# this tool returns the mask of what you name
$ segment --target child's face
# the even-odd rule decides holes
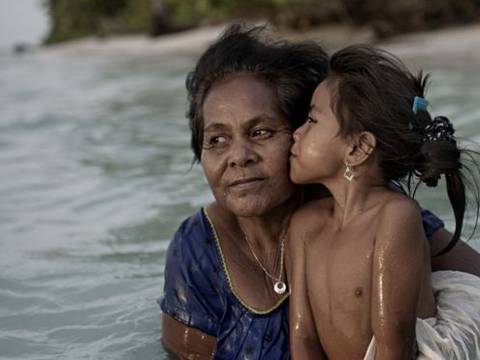
[[[344,159],[347,149],[347,144],[339,134],[339,125],[331,107],[331,98],[330,91],[326,83],[322,82],[316,89],[312,97],[311,106],[309,117],[305,123],[295,131],[293,136],[295,142],[291,150],[290,165],[291,163],[290,176],[292,181],[297,184],[318,183],[322,183],[328,179],[343,175],[345,168]]]

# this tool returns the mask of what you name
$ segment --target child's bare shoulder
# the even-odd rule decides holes
[[[332,199],[320,199],[306,203],[292,214],[290,221],[288,233],[288,246],[287,257],[290,259],[298,259],[303,258],[304,254],[303,250],[306,242],[311,236],[313,234],[318,234],[321,230],[325,221],[325,220],[332,208],[333,204]]]
[[[331,198],[326,198],[308,202],[295,211],[290,221],[290,227],[291,231],[297,231],[315,228],[322,225],[327,217],[331,212],[333,208],[333,202]]]
[[[395,247],[395,243],[402,246],[408,246],[412,243],[418,242],[418,237],[424,237],[421,214],[421,210],[416,201],[402,194],[393,193],[380,211],[379,226],[377,230],[377,245],[386,245]]]
[[[395,224],[403,223],[412,221],[414,219],[421,218],[421,210],[417,202],[411,198],[405,195],[399,193],[391,192],[388,197],[387,201],[381,210],[379,215],[382,217],[382,222],[385,221]]]

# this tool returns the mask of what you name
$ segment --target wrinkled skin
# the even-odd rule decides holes
[[[291,130],[286,118],[280,111],[277,102],[267,100],[275,97],[274,91],[263,82],[245,74],[230,77],[216,84],[210,91],[204,102],[204,143],[201,162],[207,179],[218,204],[227,208],[237,216],[261,216],[282,204],[293,195],[294,187],[288,176],[288,164],[285,160],[289,153],[291,137]]]

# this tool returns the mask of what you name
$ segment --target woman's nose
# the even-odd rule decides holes
[[[242,167],[258,162],[259,156],[251,144],[245,141],[238,141],[230,147],[230,151],[228,163],[230,167],[238,166]]]

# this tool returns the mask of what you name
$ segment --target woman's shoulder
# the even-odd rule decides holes
[[[195,287],[202,287],[202,292],[213,292],[210,288],[212,276],[217,274],[221,266],[214,233],[208,219],[208,215],[203,208],[184,220],[181,224],[170,242],[166,253],[165,262],[165,266],[166,278],[177,279],[173,282],[180,282],[179,278],[187,277],[191,283],[195,283]]]
[[[172,239],[169,247],[176,249],[176,253],[181,250],[183,254],[192,254],[206,248],[204,245],[209,245],[210,243],[214,243],[214,239],[207,215],[203,207],[191,215],[186,218],[181,222]]]

